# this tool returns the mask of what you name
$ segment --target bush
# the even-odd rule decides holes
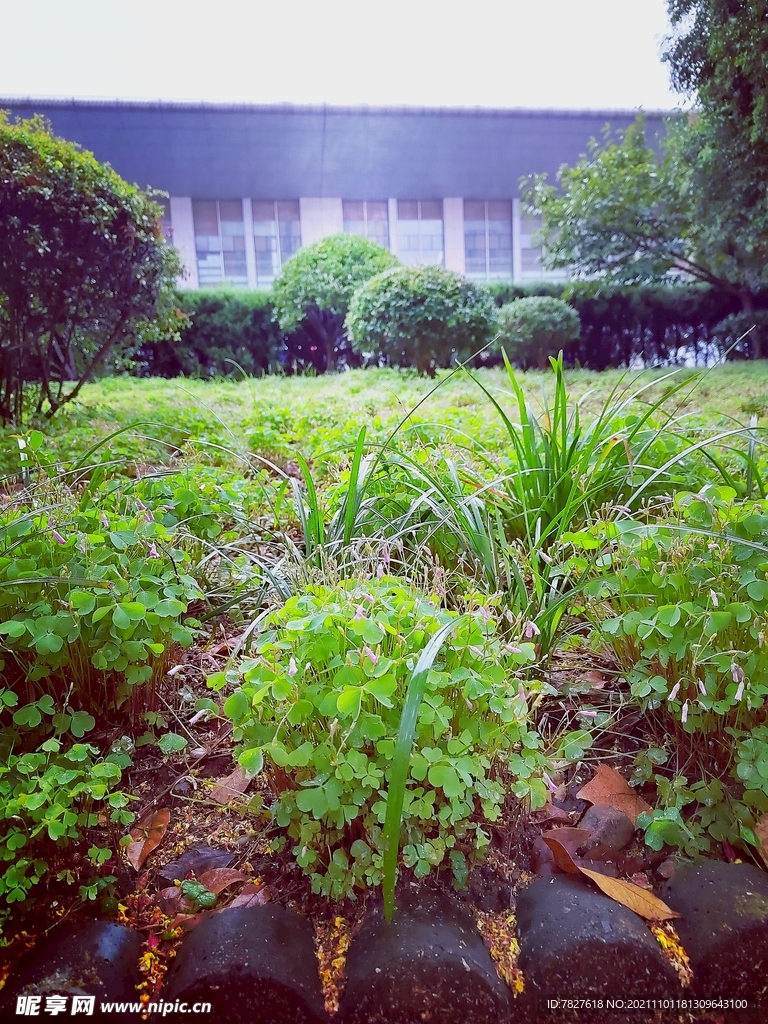
[[[547,366],[549,356],[554,357],[571,342],[578,339],[580,326],[578,314],[565,302],[556,298],[541,296],[519,299],[503,306],[498,314],[499,332],[499,342],[513,361],[518,362],[526,369],[533,365],[543,368]]]
[[[271,297],[268,292],[222,289],[176,292],[175,301],[181,326],[178,340],[162,339],[144,344],[136,354],[135,361],[141,375],[171,377],[182,375],[210,377],[240,374],[240,369],[249,375],[260,376],[273,368],[283,345],[282,335],[274,319]]]
[[[664,843],[683,847],[690,855],[708,850],[711,839],[756,848],[755,821],[768,811],[768,731],[764,722],[768,701],[768,573],[768,501],[736,501],[733,489],[709,484],[697,493],[678,493],[669,519],[644,527],[632,522],[595,529],[608,542],[603,560],[612,559],[613,574],[595,586],[596,603],[590,608],[596,622],[596,641],[613,647],[635,700],[646,714],[657,715],[664,746],[638,756],[638,776],[657,781],[662,806],[645,821],[647,843],[659,850]],[[654,774],[668,761],[685,767],[677,772]]]
[[[313,891],[339,899],[382,880],[382,836],[388,785],[406,687],[419,652],[442,625],[454,617],[398,579],[386,578],[377,581],[340,583],[335,589],[312,587],[271,615],[257,649],[236,670],[240,685],[224,704],[234,725],[240,764],[252,775],[266,767],[274,799],[272,814],[276,824],[287,830],[298,865],[311,877]],[[459,885],[465,881],[468,863],[479,860],[490,839],[484,823],[497,820],[507,788],[536,807],[546,802],[546,787],[540,775],[545,763],[537,735],[529,725],[527,698],[514,672],[535,658],[532,643],[503,648],[492,624],[478,612],[466,617],[446,642],[428,677],[426,694],[419,710],[402,819],[403,862],[420,878],[447,860]],[[208,684],[219,688],[234,677],[231,671],[211,677]]]
[[[372,351],[394,365],[416,367],[420,373],[434,374],[435,367],[448,366],[454,356],[464,357],[485,345],[495,325],[495,306],[486,290],[456,273],[437,266],[394,267],[370,279],[356,291],[350,303],[346,326],[356,351],[363,353]]]
[[[738,298],[719,289],[689,282],[660,285],[625,286],[610,285],[602,281],[573,281],[564,285],[551,282],[542,282],[525,285],[494,283],[486,286],[499,307],[516,299],[541,295],[561,298],[577,311],[581,322],[580,339],[567,345],[566,359],[594,370],[602,370],[610,366],[629,366],[638,356],[646,365],[677,361],[680,349],[702,361],[725,352],[735,338],[731,328],[733,320],[723,321],[741,308]],[[768,295],[758,297],[758,314],[768,306]],[[749,347],[745,342],[735,351],[738,356],[748,355]]]
[[[350,356],[343,329],[344,321],[352,294],[359,285],[381,271],[398,263],[397,259],[387,250],[368,239],[348,234],[337,234],[301,249],[286,263],[274,287],[273,296],[275,311],[281,330],[288,333],[303,329],[312,337],[321,360],[317,369],[332,371]]]
[[[31,381],[38,383],[36,410],[49,416],[78,394],[83,384],[104,365],[113,347],[138,342],[154,330],[161,312],[171,312],[167,297],[180,267],[177,252],[165,243],[159,221],[161,210],[148,196],[71,143],[53,136],[40,117],[10,125],[5,114],[0,113],[0,421],[19,425],[23,419],[25,394]],[[173,318],[168,318],[165,331],[173,333]]]

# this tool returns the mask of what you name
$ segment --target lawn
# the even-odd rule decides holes
[[[483,861],[508,882],[541,861],[541,848],[530,857],[549,803],[589,779],[598,763],[621,773],[645,799],[631,874],[659,882],[653,871],[671,852],[716,856],[721,847],[758,860],[768,809],[768,735],[763,708],[768,691],[768,510],[761,420],[768,408],[768,366],[736,363],[704,371],[585,372],[442,372],[434,382],[393,370],[362,370],[330,376],[213,381],[109,378],[89,386],[49,424],[3,439],[4,497],[0,515],[0,634],[4,815],[1,887],[12,936],[30,920],[44,883],[69,913],[92,903],[162,940],[166,956],[198,909],[228,900],[200,864],[192,887],[163,890],[158,868],[197,841],[231,850],[246,896],[298,901],[312,915],[394,883],[394,870],[419,879],[433,873],[465,888]]]
[[[367,427],[369,440],[382,441],[405,419],[403,439],[412,441],[417,424],[419,437],[445,443],[480,445],[492,449],[504,446],[505,432],[498,416],[489,415],[488,398],[466,373],[442,371],[435,382],[413,374],[380,368],[316,377],[269,377],[235,382],[114,377],[86,386],[77,405],[65,407],[48,429],[52,450],[66,458],[85,451],[93,442],[119,429],[128,430],[111,449],[133,458],[146,456],[150,450],[164,452],[189,440],[198,448],[208,444],[269,455],[301,452],[309,459],[350,448],[361,426]],[[719,426],[733,418],[745,424],[753,413],[763,417],[768,409],[768,365],[761,363],[735,363],[705,371],[680,370],[671,378],[667,369],[636,372],[571,370],[566,375],[569,394],[574,401],[582,400],[584,412],[596,412],[614,388],[633,390],[650,385],[643,398],[654,402],[682,380],[687,384],[668,411],[684,415],[692,426]],[[529,371],[519,379],[534,409],[552,395],[553,375],[549,372]],[[509,381],[503,369],[473,373],[500,401],[511,407]],[[208,458],[226,460],[226,453],[209,451]]]

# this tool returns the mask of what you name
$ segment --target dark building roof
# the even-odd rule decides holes
[[[504,200],[517,194],[520,176],[541,171],[553,177],[561,163],[576,161],[591,137],[600,138],[606,123],[619,130],[633,121],[636,111],[587,111],[297,106],[274,106],[0,98],[0,108],[25,117],[37,112],[50,119],[55,133],[80,144],[131,182],[168,191],[171,195],[210,198],[294,199],[301,196],[332,196],[352,199],[461,197]],[[664,112],[646,112],[647,134],[652,142],[663,132]]]

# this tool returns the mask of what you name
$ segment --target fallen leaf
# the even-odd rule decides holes
[[[653,886],[645,873],[641,872],[636,872],[631,876],[630,881],[642,889],[652,891]]]
[[[186,932],[190,931],[198,924],[202,921],[211,916],[211,912],[204,912],[193,914],[194,915],[182,914],[178,914],[173,920],[170,925],[170,931],[180,928]]]
[[[578,829],[561,829],[552,831],[542,837],[552,851],[556,865],[563,871],[570,874],[581,874],[589,878],[608,896],[648,920],[661,921],[672,919],[680,916],[653,894],[634,884],[605,874],[583,866],[567,849],[568,841],[565,846],[554,837],[558,831],[585,832]]]
[[[577,795],[579,799],[586,800],[593,804],[606,804],[626,814],[634,825],[640,813],[653,811],[652,809],[625,780],[617,770],[601,764],[597,769],[592,780],[584,785],[579,791]]]
[[[575,849],[591,835],[588,831],[576,828],[564,827],[565,828],[554,829],[542,834],[541,838],[547,845],[552,852],[555,863],[561,871],[571,874],[580,874],[580,869],[576,861]]]
[[[596,883],[605,894],[647,920],[662,921],[681,917],[656,896],[631,882],[606,876],[598,872],[581,867],[579,871]]]
[[[553,826],[561,824],[565,825],[571,822],[570,814],[562,808],[549,804],[549,803],[533,814],[532,818],[537,825],[545,826],[546,825]]]
[[[182,908],[182,896],[179,887],[175,886],[171,886],[160,890],[157,894],[157,903],[161,910],[166,916],[170,916],[178,914]]]
[[[191,847],[180,856],[178,860],[167,864],[158,871],[158,881],[169,885],[176,881],[184,880],[190,873],[198,877],[203,873],[211,869],[229,867],[234,859],[234,855],[223,849],[218,849],[205,845],[196,845]]]
[[[754,829],[754,833],[758,842],[757,849],[760,856],[768,869],[768,814],[763,814],[757,821]]]
[[[227,887],[237,882],[244,882],[248,880],[248,876],[237,870],[230,868],[218,868],[207,871],[199,876],[197,880],[211,892],[217,894]]]
[[[271,889],[267,886],[250,883],[245,885],[239,895],[229,903],[227,909],[235,907],[250,907],[264,904],[271,901],[273,894]]]
[[[162,808],[143,820],[129,832],[134,841],[128,845],[126,855],[128,861],[135,870],[139,871],[150,853],[159,846],[170,820],[171,811],[167,808]]]
[[[251,781],[243,769],[238,765],[231,774],[221,779],[211,792],[211,798],[219,804],[229,804],[236,800],[244,793]]]

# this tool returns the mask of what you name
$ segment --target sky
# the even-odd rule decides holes
[[[618,108],[671,109],[682,101],[670,90],[668,72],[660,57],[660,45],[668,29],[665,0],[337,0],[205,0],[0,0],[0,96],[197,100],[233,102],[609,109]]]

